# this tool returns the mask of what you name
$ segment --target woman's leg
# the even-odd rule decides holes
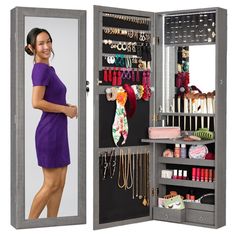
[[[51,196],[56,192],[57,192],[60,187],[61,183],[61,178],[60,178],[62,170],[62,168],[41,168],[43,169],[44,181],[42,186],[38,193],[35,196],[32,203],[31,209],[29,215],[29,219],[37,219],[40,215],[44,208],[47,204]]]
[[[63,191],[65,184],[66,179],[67,167],[63,167],[62,169],[61,167],[60,180],[61,178],[60,185],[60,186],[56,192],[52,194],[47,204],[47,217],[57,217],[57,216],[59,209],[62,196]],[[58,177],[59,179],[59,176]]]

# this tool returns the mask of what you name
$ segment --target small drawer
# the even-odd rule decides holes
[[[158,220],[173,222],[181,222],[185,221],[185,209],[180,210],[176,209],[170,209],[164,208],[154,207],[153,212],[153,219]]]
[[[195,210],[191,209],[187,209],[186,212],[186,221],[189,222],[204,224],[209,225],[214,225],[214,212],[204,211]]]

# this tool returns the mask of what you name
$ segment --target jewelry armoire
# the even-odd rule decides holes
[[[227,40],[227,10],[220,8],[194,9],[188,10],[156,13],[99,6],[94,6],[94,13],[94,228],[97,229],[151,220],[159,220],[215,228],[224,227],[226,220],[226,62]],[[114,118],[120,115],[117,109],[117,99],[111,99],[114,94],[112,88],[122,88],[127,83],[129,88],[146,83],[146,99],[138,97],[135,106],[127,97],[128,109],[134,112],[131,117],[127,119],[128,124],[123,124],[123,133],[118,131],[118,142],[114,142],[115,123]],[[168,139],[150,139],[148,133],[149,127],[180,127],[182,138]],[[184,208],[180,210],[162,207],[159,200],[173,191],[184,197]],[[186,97],[187,92],[197,90],[199,97],[211,96],[212,108],[199,104],[193,108],[193,104],[198,99]],[[201,129],[207,129],[206,134],[210,133],[210,137],[201,140],[183,139]],[[186,153],[186,158],[164,157],[165,151],[173,152],[180,146]],[[195,147],[205,148],[212,158],[193,156],[191,150]],[[177,178],[162,176],[167,171],[181,173],[181,178]],[[213,201],[209,202],[196,201],[207,195],[213,196]],[[198,179],[193,178],[194,171],[199,171]],[[194,196],[189,200],[185,201],[188,195]],[[182,177],[185,171],[185,178]]]

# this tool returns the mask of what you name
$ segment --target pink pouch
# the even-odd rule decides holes
[[[148,131],[149,135],[149,139],[174,139],[180,137],[180,127],[149,127]]]

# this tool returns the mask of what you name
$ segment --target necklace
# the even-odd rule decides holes
[[[126,185],[127,181],[125,174],[126,164],[124,156],[124,153],[122,149],[120,149],[119,164],[118,180],[118,187],[121,188],[125,187],[127,184]],[[123,184],[121,184],[121,177],[123,180]]]
[[[143,175],[142,170],[142,161],[143,157],[142,159],[142,154],[140,154],[139,159],[139,197],[140,201],[143,197],[142,189],[143,191],[142,184],[142,173]]]
[[[108,166],[107,157],[107,152],[105,152],[104,155],[104,162],[103,169],[104,167],[103,176],[104,181],[106,179],[106,175]]]
[[[136,195],[134,196],[138,197],[139,195],[138,191],[139,189],[138,181],[139,173],[138,174],[139,170],[139,164],[138,166],[139,160],[139,153],[137,149],[136,161],[135,159],[136,163],[135,161],[136,166],[135,171],[136,169],[136,174],[135,172],[136,178],[135,176],[136,184]]]
[[[125,189],[131,189],[133,185],[133,180],[132,165],[132,159],[129,148],[128,150],[127,163],[126,176],[126,178],[127,176],[126,181],[127,179]],[[129,178],[130,175],[130,185],[128,184]]]
[[[133,176],[132,174],[133,178],[133,182],[132,195],[132,199],[134,199],[135,191],[134,174],[135,176],[135,156],[133,152],[132,155],[132,165],[133,169],[132,167],[133,171]]]
[[[147,165],[146,160],[147,162],[146,158],[147,160],[146,155],[146,150],[143,156],[143,193],[144,195],[142,204],[145,206],[147,206],[147,198],[146,200],[147,190],[146,188],[147,184]]]
[[[146,187],[147,201],[147,206],[149,206],[149,191],[150,193],[149,186],[149,159],[150,153],[149,150],[146,154],[147,160],[147,182]]]
[[[115,174],[116,166],[116,160],[115,149],[113,149],[110,154],[109,163],[109,168],[110,178],[113,178]]]

